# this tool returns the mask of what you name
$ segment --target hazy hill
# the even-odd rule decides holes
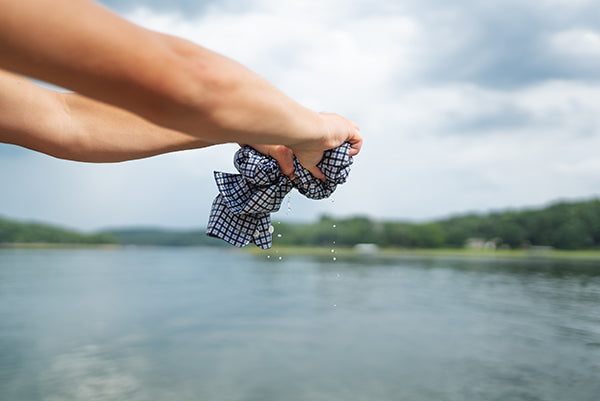
[[[334,242],[341,246],[352,246],[358,243],[373,243],[386,247],[423,248],[464,247],[467,241],[492,244],[496,247],[517,248],[531,246],[549,246],[559,249],[600,249],[600,200],[594,199],[589,201],[573,202],[557,202],[546,207],[535,209],[501,211],[484,214],[465,214],[423,223],[418,223],[391,221],[378,221],[359,216],[346,219],[335,219],[324,215],[318,223],[304,224],[282,224],[275,227],[283,236],[277,239],[278,243],[293,245],[330,245]]]
[[[324,216],[316,223],[286,223],[276,224],[276,234],[282,234],[274,239],[277,244],[308,246],[329,246],[334,243],[339,246],[353,246],[359,243],[374,243],[384,247],[423,248],[464,247],[467,242],[492,244],[496,247],[516,248],[539,245],[563,249],[600,249],[600,199],[572,202],[556,202],[544,208],[500,211],[483,214],[465,214],[423,223],[373,220],[367,217],[358,216],[344,219],[338,219]],[[125,245],[193,246],[226,246],[226,242],[205,236],[205,230],[177,230],[157,228],[116,228],[93,234],[86,234],[46,224],[18,222],[0,218],[0,243],[72,243],[97,244],[115,243]]]
[[[103,233],[86,234],[73,230],[60,227],[53,225],[34,222],[18,222],[0,217],[0,243],[46,243],[69,244],[111,244],[116,243],[116,239],[109,234]]]
[[[176,230],[160,228],[116,228],[103,231],[103,233],[115,238],[119,244],[128,245],[145,245],[168,246],[221,246],[226,244],[222,241],[207,236],[204,229],[192,230]]]

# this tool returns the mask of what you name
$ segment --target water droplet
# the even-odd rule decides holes
[[[334,253],[335,251],[335,249],[331,249],[331,252]]]
[[[278,260],[282,260],[282,258],[283,257],[279,256]]]
[[[335,257],[333,257],[332,260],[335,261],[338,259]],[[338,276],[339,278],[339,273]]]
[[[279,220],[277,224],[281,224],[281,220],[280,222]]]
[[[333,307],[336,307],[337,305],[338,304],[333,304]]]
[[[336,224],[333,224],[332,227],[335,228],[336,228]]]
[[[337,244],[336,243],[336,241],[333,241],[333,245]]]
[[[276,237],[281,238],[282,236],[282,234],[280,233],[276,235],[278,236]]]
[[[270,259],[272,257],[269,255],[267,255],[267,259]]]
[[[337,272],[337,277],[340,278],[340,274],[338,273]]]

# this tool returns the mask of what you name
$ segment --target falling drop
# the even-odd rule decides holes
[[[272,257],[269,255],[267,255],[267,259],[270,259]]]
[[[283,257],[279,256],[278,260],[282,260],[282,258]]]
[[[278,236],[276,237],[281,238],[282,236],[282,234],[280,233],[276,235]]]
[[[336,243],[336,241],[333,241],[333,245],[337,244]]]
[[[335,261],[338,259],[335,257],[333,257],[332,260]],[[338,276],[339,278],[339,275]]]
[[[336,228],[336,224],[333,224],[332,227],[335,228]]]
[[[335,249],[331,249],[331,252],[334,253],[335,251]]]

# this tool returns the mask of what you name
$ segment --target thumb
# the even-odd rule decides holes
[[[314,177],[323,180],[321,181],[326,181],[327,179],[325,175],[322,172],[317,166],[315,166],[313,167],[308,169],[308,170]]]

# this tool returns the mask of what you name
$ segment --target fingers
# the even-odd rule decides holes
[[[362,145],[363,141],[361,136],[361,138],[357,140],[354,141],[356,142],[350,142],[351,146],[350,145],[349,155],[351,156],[355,156],[360,152]]]
[[[349,152],[350,156],[355,156],[361,151],[363,140],[359,125],[354,121],[334,113],[320,112],[319,114],[325,122],[325,130],[328,134],[328,138],[327,143],[330,148],[334,148],[345,142],[350,142],[351,148]]]
[[[310,172],[312,176],[326,182],[327,178],[326,177],[317,165],[322,158],[323,154],[322,152],[317,152],[319,154],[313,154],[295,153],[298,160],[303,167]]]
[[[271,155],[278,163],[283,174],[289,178],[293,180],[295,177],[294,171],[293,156],[292,150],[284,146],[275,146]]]
[[[306,169],[313,175],[313,177],[323,180],[321,181],[326,181],[327,179],[325,175],[322,172],[317,166],[315,166],[311,168]]]
[[[362,135],[360,132],[360,128],[357,123],[351,120],[348,120],[352,127],[352,132],[347,140],[351,145],[349,153],[350,156],[356,156],[360,151],[362,147],[363,140]]]
[[[293,180],[295,178],[294,169],[293,158],[293,154],[292,150],[285,146],[281,145],[249,145],[256,150],[265,155],[273,157],[278,163],[283,174],[289,178]]]
[[[249,145],[262,153],[271,156],[277,161],[283,174],[287,176],[291,179],[295,179],[294,164],[293,157],[296,156],[301,165],[305,168],[316,178],[326,181],[326,177],[316,165],[322,160],[324,150],[336,148],[346,141],[350,143],[349,156],[356,156],[362,148],[363,140],[358,124],[337,114],[321,112],[320,114],[322,124],[321,128],[324,135],[316,140],[309,141],[289,147],[281,145]]]

